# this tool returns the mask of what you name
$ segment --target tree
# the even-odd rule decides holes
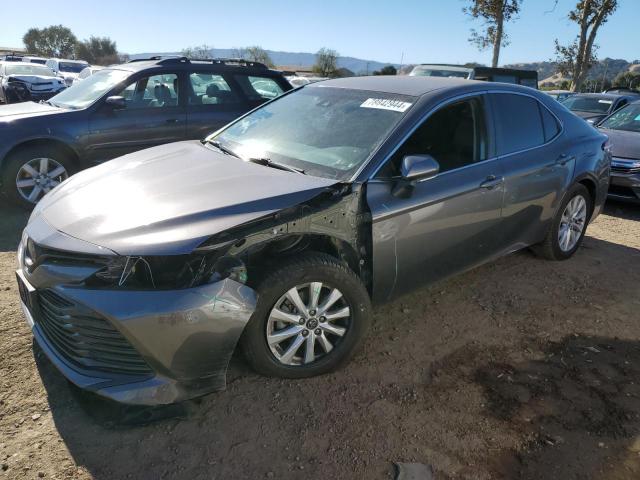
[[[212,56],[211,51],[214,49],[211,45],[203,44],[199,46],[189,47],[182,49],[181,55],[190,59],[199,60],[210,59]]]
[[[107,65],[120,62],[120,58],[118,54],[116,43],[107,37],[97,37],[91,36],[90,38],[77,43],[75,48],[76,58],[85,60],[91,64],[102,65]]]
[[[379,70],[373,71],[373,75],[397,75],[397,70],[394,66],[390,65],[386,65],[388,66],[385,66]]]
[[[313,72],[323,77],[332,77],[336,76],[338,68],[337,67],[337,60],[339,55],[337,51],[322,47],[316,54],[316,62],[313,68]]]
[[[574,10],[569,12],[568,17],[571,21],[577,23],[579,27],[579,34],[571,44],[562,46],[556,38],[555,42],[556,60],[558,64],[558,70],[564,75],[570,76],[571,80],[570,90],[579,92],[589,70],[596,60],[597,45],[595,43],[596,34],[601,25],[605,23],[618,7],[618,0],[579,0]]]
[[[247,60],[257,62],[263,63],[269,67],[274,67],[274,64],[267,51],[259,46],[251,46],[242,49],[243,53],[241,57]]]
[[[640,86],[640,72],[634,71],[628,71],[626,72],[622,72],[616,76],[613,82],[614,86],[626,87],[631,89],[635,89]]]
[[[61,58],[70,57],[74,54],[75,47],[77,40],[75,36],[70,29],[61,25],[53,25],[42,29],[34,28],[29,29],[23,37],[23,41],[28,53],[40,56]]]
[[[504,24],[515,18],[519,13],[522,0],[469,0],[470,6],[463,8],[463,12],[475,19],[481,19],[483,22],[483,31],[479,32],[472,28],[469,41],[477,46],[479,50],[485,50],[491,46],[493,50],[492,63],[492,67],[497,67],[499,62],[500,48],[509,45],[508,36],[504,29]]]

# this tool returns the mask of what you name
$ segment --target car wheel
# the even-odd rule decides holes
[[[74,165],[70,158],[52,147],[39,146],[19,149],[8,157],[6,166],[2,173],[2,182],[3,188],[10,201],[26,208],[32,208],[43,196],[60,183],[68,178],[74,171]]]
[[[371,309],[369,296],[361,281],[346,265],[330,255],[320,254],[308,254],[290,260],[264,278],[257,288],[258,296],[257,307],[244,331],[241,341],[245,356],[254,370],[265,375],[288,378],[302,378],[323,374],[337,369],[349,360],[363,339],[370,324]]]
[[[592,210],[592,200],[587,188],[580,184],[576,184],[568,191],[555,216],[545,239],[542,243],[533,247],[534,252],[540,256],[550,260],[565,260],[571,257],[579,248],[583,240]]]

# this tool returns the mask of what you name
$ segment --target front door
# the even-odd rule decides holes
[[[374,300],[381,301],[479,264],[494,256],[503,246],[500,223],[503,194],[503,174],[498,159],[489,158],[488,125],[484,95],[447,104],[430,116],[409,138],[369,183],[367,189],[367,200],[372,214],[374,289]],[[418,182],[407,196],[394,196],[393,189],[403,156],[411,154],[429,154],[440,164],[440,173],[435,177]]]
[[[87,149],[88,160],[98,162],[108,160],[135,151],[166,143],[184,140],[186,131],[186,111],[179,86],[179,77],[177,73],[164,73],[138,78],[114,95],[124,97],[126,104],[124,108],[118,108],[105,104],[101,105],[89,118],[89,145]]]

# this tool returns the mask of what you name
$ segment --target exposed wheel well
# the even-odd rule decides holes
[[[273,264],[283,258],[299,254],[303,252],[317,252],[327,254],[345,263],[363,282],[370,293],[370,285],[368,285],[366,270],[367,264],[361,265],[359,255],[349,243],[343,240],[323,234],[301,234],[299,235],[288,235],[282,238],[261,245],[246,254],[249,265],[249,283],[253,284],[257,279],[262,277],[270,268]]]

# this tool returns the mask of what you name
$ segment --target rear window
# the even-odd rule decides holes
[[[283,89],[279,85],[273,78],[259,76],[235,75],[234,78],[237,81],[246,97],[252,100],[259,100],[272,99],[283,93]]]
[[[495,121],[498,155],[504,155],[545,144],[545,134],[537,99],[528,96],[513,94],[492,94],[491,97],[493,106]]]

